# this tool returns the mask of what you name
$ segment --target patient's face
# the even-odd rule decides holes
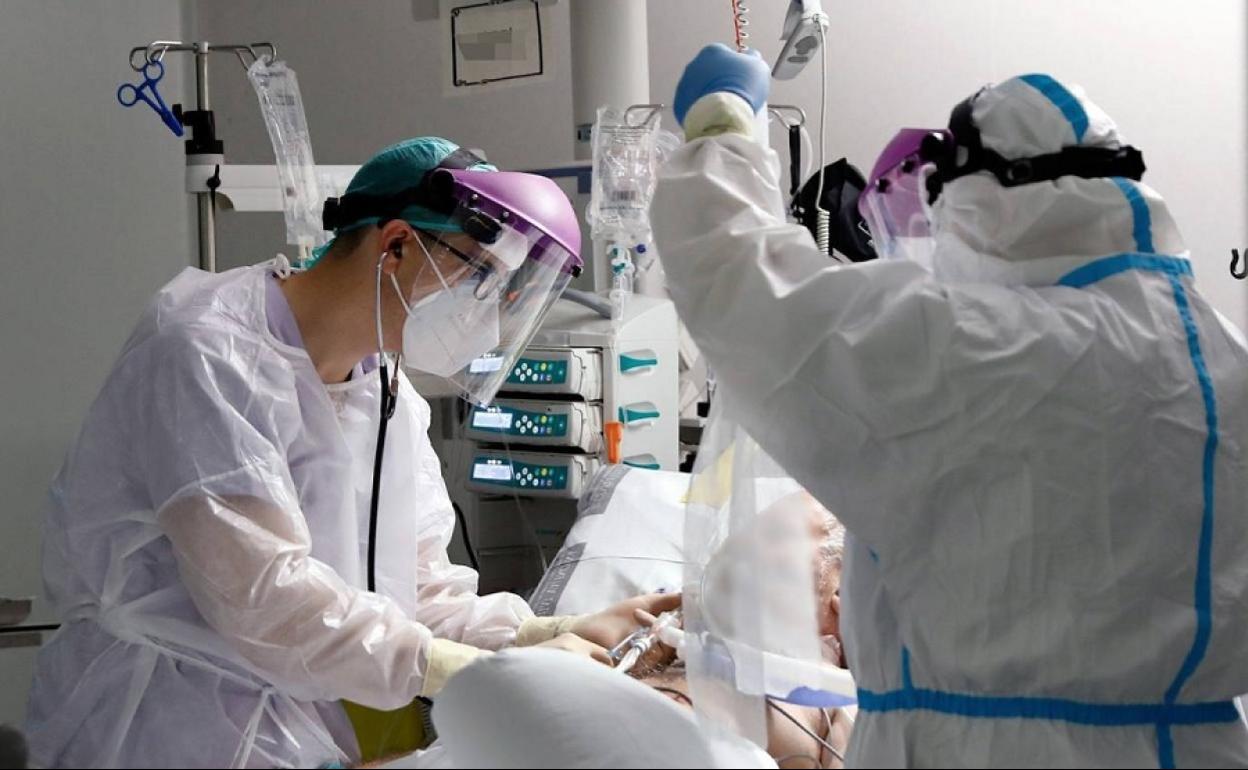
[[[821,504],[807,493],[802,492],[803,502],[809,509],[810,535],[814,548],[813,562],[815,591],[817,595],[818,631],[821,637],[835,639],[835,644],[824,644],[835,649],[827,657],[838,666],[846,666],[840,644],[840,632],[839,625],[840,605],[839,588],[841,579],[843,535],[840,527]]]
[[[806,521],[806,533],[812,552],[813,585],[815,589],[818,634],[825,639],[825,653],[829,660],[839,666],[846,666],[841,648],[839,623],[840,605],[839,591],[841,576],[844,529],[822,504],[806,491],[799,491],[780,499],[761,514],[764,518],[769,517],[801,515]],[[834,648],[830,654],[826,654],[829,647]]]
[[[700,596],[707,616],[713,619],[718,633],[745,638],[759,637],[759,628],[815,630],[823,640],[826,660],[844,666],[839,637],[839,592],[844,529],[814,497],[802,490],[776,499],[754,517],[744,516],[708,562]],[[810,654],[805,642],[784,634],[771,634],[764,642],[783,654]],[[812,591],[811,601],[774,602],[775,594],[794,591]],[[793,652],[784,649],[791,640]]]

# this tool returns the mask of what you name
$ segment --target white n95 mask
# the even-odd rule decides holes
[[[461,397],[476,405],[489,404],[506,381],[514,365],[551,306],[566,287],[575,271],[567,269],[569,254],[542,231],[531,227],[524,233],[507,223],[493,240],[485,242],[459,236],[417,231],[416,243],[427,262],[419,266],[414,284],[439,289],[430,295],[414,295],[400,288],[396,276],[391,279],[407,313],[400,347],[411,368],[439,376],[458,390]],[[518,218],[501,216],[500,222],[517,223]]]
[[[497,295],[479,299],[474,295],[475,282],[466,281],[445,288],[409,305],[402,293],[395,277],[391,274],[391,281],[407,313],[402,334],[402,352],[409,367],[437,376],[449,377],[464,369],[471,362],[499,346],[499,316]]]

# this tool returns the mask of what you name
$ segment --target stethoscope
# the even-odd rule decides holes
[[[375,301],[376,330],[380,365],[380,417],[371,488],[367,558],[367,587],[370,592],[376,592],[376,550],[379,497],[388,423],[396,410],[401,356],[401,352],[395,355],[393,373],[389,369],[387,355],[384,350],[381,308],[382,266],[388,252],[383,252],[378,261]],[[397,256],[400,248],[396,246],[395,251]]]
[[[388,252],[383,252],[379,258],[376,269],[375,312],[381,388],[378,437],[375,452],[369,512],[369,527],[367,557],[367,587],[370,592],[376,592],[376,546],[381,478],[388,423],[396,410],[402,352],[394,354],[393,373],[389,368],[389,360],[385,351],[381,311],[383,264]],[[471,260],[460,252],[452,248],[453,252],[467,263],[472,264]],[[396,256],[401,256],[401,247],[396,245],[393,249]],[[474,292],[478,299],[483,299]]]

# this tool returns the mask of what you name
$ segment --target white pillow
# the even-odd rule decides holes
[[[562,651],[521,647],[481,658],[453,676],[434,702],[433,721],[455,767],[506,768],[773,768],[777,766],[761,749],[735,735],[713,743],[701,733],[693,712],[638,681],[591,660]]]

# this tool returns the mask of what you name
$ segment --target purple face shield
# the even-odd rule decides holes
[[[908,128],[898,132],[882,151],[873,168],[866,187],[858,202],[859,210],[871,231],[876,251],[881,258],[908,258],[926,264],[931,250],[931,230],[924,201],[927,194],[925,182],[931,163],[922,158],[921,149],[924,139],[933,134],[945,134],[949,132],[930,129]]]
[[[425,255],[444,288],[433,299],[441,304],[423,306],[419,333],[426,348],[433,343],[443,348],[425,357],[438,362],[434,372],[456,384],[465,398],[477,404],[489,403],[510,373],[510,369],[549,310],[582,267],[580,231],[572,204],[552,180],[539,175],[472,168],[484,163],[468,151],[456,151],[411,187],[385,195],[356,191],[326,201],[323,217],[325,229],[335,230],[369,218],[380,223],[399,218],[414,205],[450,219],[462,232],[447,231],[407,220],[432,246]],[[470,362],[448,376],[446,362]],[[409,359],[409,365],[419,369],[427,363]]]
[[[430,192],[468,237],[431,234],[456,241],[453,253],[468,265],[470,291],[457,292],[454,311],[458,326],[473,329],[472,339],[498,339],[489,350],[472,350],[473,357],[463,369],[448,377],[468,400],[478,404],[489,403],[510,374],[511,369],[549,310],[582,267],[580,230],[571,202],[552,180],[538,175],[514,172],[438,169],[428,181]],[[488,324],[490,334],[477,334]]]
[[[519,241],[513,233],[518,234],[531,246],[524,259],[536,260],[576,276],[584,266],[580,254],[581,234],[575,211],[567,197],[553,180],[543,176],[518,172],[490,172],[455,169],[443,169],[434,172],[433,189],[443,191],[456,202],[455,218],[469,235],[487,247],[501,241]],[[514,269],[514,255],[508,255],[508,265]],[[490,243],[494,233],[498,233],[498,239]]]

